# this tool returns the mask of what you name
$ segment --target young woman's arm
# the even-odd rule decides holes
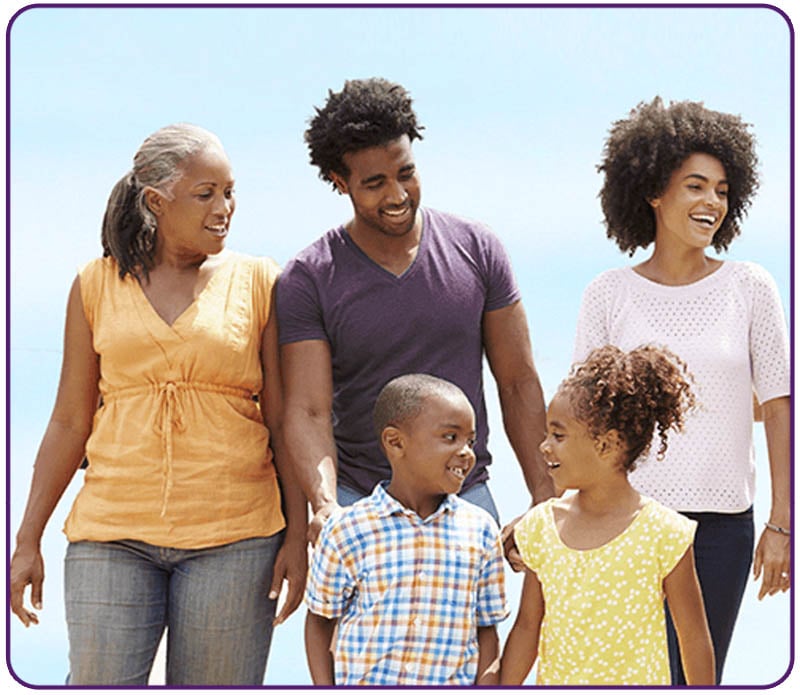
[[[669,608],[677,634],[685,677],[688,685],[715,685],[715,657],[700,587],[695,568],[693,545],[690,546],[676,566],[664,580],[663,586]]]
[[[93,348],[91,330],[85,316],[80,291],[80,280],[76,278],[70,291],[66,316],[62,367],[55,405],[36,457],[28,500],[16,539],[16,548],[11,559],[9,593],[10,609],[27,626],[38,623],[37,615],[23,605],[24,588],[31,586],[31,603],[36,610],[41,609],[44,566],[40,550],[40,543],[46,524],[84,457],[86,442],[90,434],[94,415],[98,404],[99,358]]]
[[[767,443],[770,468],[771,488],[771,507],[769,521],[775,526],[788,530],[791,526],[790,442],[791,410],[790,397],[779,397],[765,402],[761,407]],[[790,583],[790,537],[772,529],[765,528],[760,538],[755,552],[753,568],[755,580],[763,575],[762,585],[759,591],[758,598],[788,590]]]
[[[309,611],[306,618],[305,629],[305,641],[307,660],[312,680],[315,685],[334,685],[334,664],[332,650],[332,641],[337,621],[320,616]]]
[[[504,647],[500,667],[500,685],[520,685],[525,680],[537,658],[540,630],[545,608],[541,585],[535,573],[528,570],[525,575],[518,614]]]

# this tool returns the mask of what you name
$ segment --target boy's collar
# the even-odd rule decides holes
[[[385,490],[391,481],[385,480],[377,484],[372,494],[376,507],[379,516],[386,517],[398,514],[420,518],[416,512],[406,507]],[[444,513],[454,511],[458,502],[457,496],[452,494],[447,494],[435,512],[425,519],[421,520],[424,522],[437,517]]]

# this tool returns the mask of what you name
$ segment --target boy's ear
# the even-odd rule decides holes
[[[392,425],[388,425],[383,430],[381,434],[381,444],[387,456],[399,456],[404,448],[404,439],[402,431]]]

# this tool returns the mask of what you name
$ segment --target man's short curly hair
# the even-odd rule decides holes
[[[757,169],[758,161],[755,149],[755,139],[739,116],[708,110],[701,102],[681,101],[665,106],[659,96],[649,103],[641,102],[627,118],[614,122],[603,150],[603,161],[596,168],[606,175],[600,196],[608,237],[615,240],[620,249],[632,255],[637,247],[646,248],[655,238],[655,215],[648,201],[663,194],[673,173],[693,153],[704,153],[716,157],[723,165],[729,185],[727,215],[711,241],[716,251],[727,250],[731,241],[740,233],[739,223],[746,213],[759,183]]]
[[[422,139],[422,129],[412,108],[412,100],[404,87],[381,78],[346,81],[342,92],[334,93],[331,89],[324,107],[315,107],[316,114],[311,120],[303,136],[309,149],[311,165],[319,167],[319,178],[332,183],[331,172],[347,177],[350,173],[343,160],[344,154],[371,147],[384,145],[406,134],[412,142],[415,138]]]

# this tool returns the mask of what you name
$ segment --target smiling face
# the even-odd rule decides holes
[[[382,146],[372,147],[343,155],[343,161],[350,171],[347,177],[331,172],[330,176],[341,193],[349,195],[354,209],[354,227],[351,231],[357,235],[377,234],[395,238],[404,236],[415,229],[421,194],[420,181],[415,165],[409,137],[405,135]]]
[[[421,411],[414,417],[399,425],[386,427],[382,434],[382,444],[392,467],[392,480],[387,491],[407,506],[418,511],[422,516],[433,512],[446,494],[457,494],[476,461],[473,449],[475,441],[475,423],[473,410],[467,398],[461,394],[431,394],[425,398]]]
[[[714,235],[720,227],[728,211],[728,186],[725,169],[719,160],[709,154],[696,153],[691,155],[672,174],[664,192],[659,196],[649,201],[655,213],[656,225],[656,244],[677,244],[688,248],[704,249],[712,244]]]
[[[173,185],[168,195],[151,188],[145,192],[148,206],[156,216],[158,228],[158,243],[172,252],[184,256],[200,255],[205,256],[219,253],[223,248],[235,207],[234,182],[230,163],[222,149],[211,143],[202,150],[186,158],[179,168],[182,175]]]
[[[545,459],[548,470],[556,486],[562,489],[584,489],[605,474],[605,462],[601,454],[602,447],[598,439],[592,437],[588,427],[582,422],[574,418],[568,396],[563,391],[559,391],[552,400],[547,411],[547,434],[540,447]]]

